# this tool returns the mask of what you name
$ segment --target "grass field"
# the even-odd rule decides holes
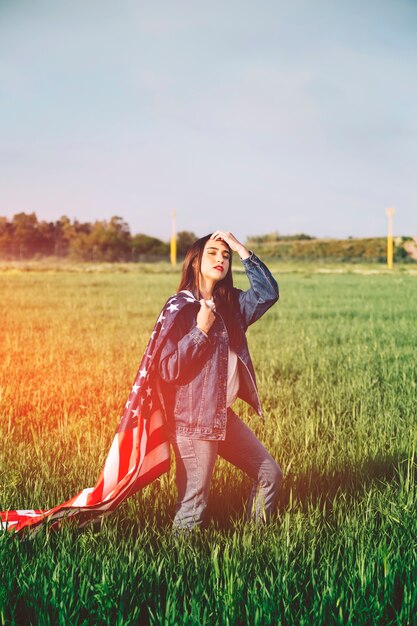
[[[185,540],[171,535],[170,527],[175,499],[174,469],[121,506],[97,528],[80,531],[66,527],[54,535],[42,531],[31,541],[19,541],[9,534],[0,535],[0,624],[167,624],[281,624],[308,625],[417,624],[417,490],[416,471],[417,423],[416,398],[417,299],[416,276],[406,273],[315,273],[308,267],[282,273],[274,266],[281,292],[280,302],[249,330],[249,341],[266,419],[262,421],[239,402],[236,410],[257,434],[282,467],[285,477],[275,520],[261,530],[244,522],[244,501],[250,491],[249,479],[219,459],[212,484],[208,528]],[[0,508],[49,508],[96,481],[152,327],[164,300],[175,290],[179,277],[176,273],[27,271],[0,271],[0,475]],[[245,288],[245,276],[238,273],[235,283]]]

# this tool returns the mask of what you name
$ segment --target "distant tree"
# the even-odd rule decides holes
[[[277,241],[279,241],[281,238],[277,230],[273,232],[262,235],[257,235],[248,237],[248,242],[259,243],[267,243]]]
[[[44,256],[49,256],[54,253],[55,239],[55,224],[52,222],[40,221],[37,225],[35,237],[33,244],[34,246],[34,251],[37,255]]]
[[[282,239],[285,240],[301,241],[306,240],[304,241],[314,240],[315,238],[316,237],[303,233],[300,233],[288,236],[283,236]]]
[[[88,234],[91,232],[92,228],[92,224],[89,222],[83,222],[85,223],[79,222],[76,218],[73,223],[73,229],[74,235],[77,235],[81,233],[84,234]]]
[[[6,217],[0,217],[0,254],[2,258],[7,259],[11,258],[13,255],[13,232],[12,225]]]
[[[20,258],[25,258],[33,256],[34,252],[36,251],[37,231],[38,222],[35,212],[28,214],[21,212],[13,216],[12,222],[12,226],[14,246],[14,253]]]
[[[189,247],[196,241],[198,237],[194,233],[190,231],[179,231],[177,234],[177,251],[180,256],[184,256]]]
[[[74,235],[74,229],[69,218],[64,215],[55,223],[55,232],[54,251],[54,255],[59,257],[63,257],[67,256],[69,249],[71,239]]]
[[[107,232],[107,225],[106,221],[96,221],[92,226],[91,231],[85,238],[84,242],[85,244],[85,250],[87,254],[88,260],[101,261],[111,260],[107,258],[110,246],[109,237]]]
[[[91,243],[89,237],[93,227],[91,223],[88,222],[82,223],[75,219],[72,225],[72,231],[69,240],[69,246],[68,251],[70,257],[76,260],[93,260],[93,254],[91,248]]]
[[[248,237],[247,242],[255,243],[260,244],[258,243],[264,244],[276,242],[281,241],[295,241],[312,240],[316,238],[304,233],[299,233],[292,235],[281,235],[276,231],[270,233],[263,235],[252,236]]]
[[[106,232],[107,236],[105,256],[108,261],[125,261],[129,260],[131,244],[131,234],[129,225],[124,221],[122,217],[117,216],[113,216],[107,225]]]
[[[104,220],[94,222],[93,224],[87,223],[81,224],[77,222],[74,223],[74,232],[71,236],[70,241],[70,254],[74,258],[86,261],[104,261],[113,262],[130,260],[130,248],[131,238],[129,226],[121,217],[113,216],[108,223]]]
[[[131,237],[131,259],[136,260],[141,256],[145,255],[152,256],[167,256],[169,253],[169,245],[161,240],[157,238],[143,234],[137,234]]]

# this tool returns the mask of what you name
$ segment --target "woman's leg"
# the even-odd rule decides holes
[[[189,529],[201,525],[203,521],[208,499],[210,483],[217,454],[218,446],[217,441],[191,439],[187,437],[178,435],[171,442],[174,450],[176,461],[176,481],[178,493],[173,526],[176,530]]]
[[[263,522],[268,520],[275,507],[277,497],[282,479],[282,472],[279,466],[247,425],[229,408],[227,419],[226,437],[224,441],[220,441],[218,447],[218,454],[231,463],[244,471],[253,479],[254,483],[248,505],[248,517],[258,522]]]

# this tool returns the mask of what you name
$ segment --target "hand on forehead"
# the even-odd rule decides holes
[[[216,244],[220,244],[220,245],[225,247],[228,248],[228,243],[219,235],[216,236],[215,232],[210,238],[207,243],[211,245],[214,241]]]
[[[207,245],[208,245],[212,246],[213,244],[214,243],[227,248],[228,246],[228,245],[225,241],[218,239],[209,239],[207,243]]]

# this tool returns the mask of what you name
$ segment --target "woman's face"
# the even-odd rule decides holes
[[[230,252],[228,247],[224,242],[217,240],[209,239],[205,245],[201,261],[201,273],[204,279],[216,282],[220,281],[226,276],[230,263]]]

